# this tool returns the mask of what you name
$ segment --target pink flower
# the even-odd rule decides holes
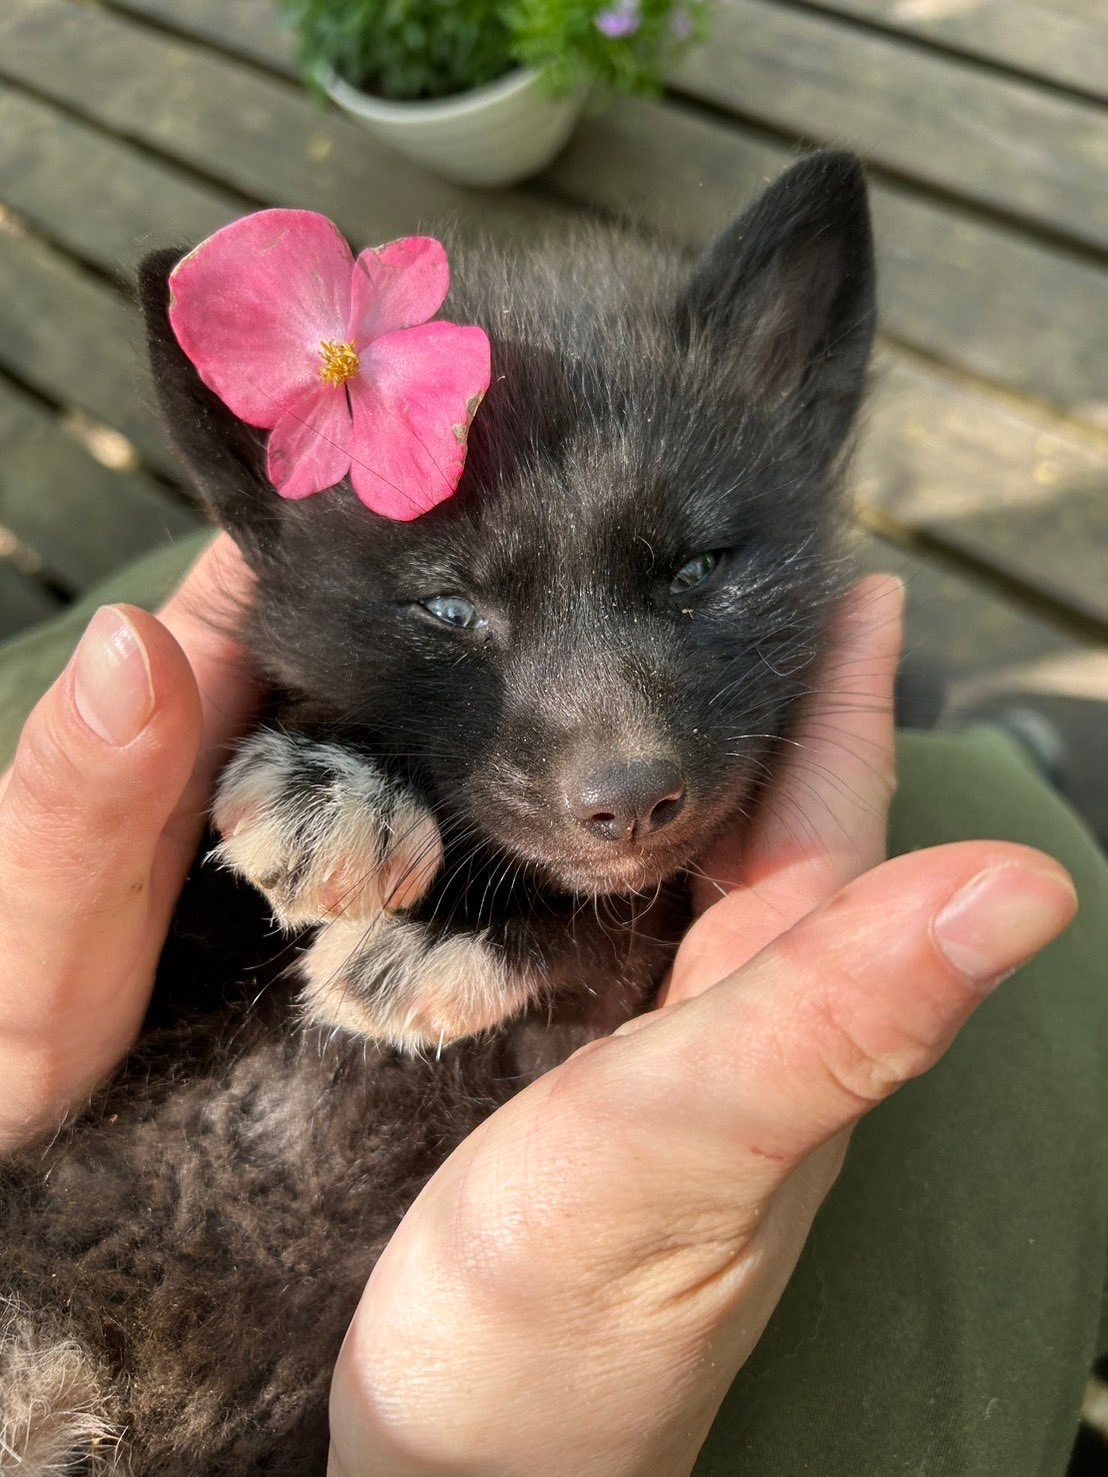
[[[333,222],[315,212],[275,209],[246,216],[215,233],[180,262],[170,276],[170,321],[176,337],[202,379],[242,421],[269,430],[268,475],[282,497],[298,500],[332,487],[349,474],[355,493],[370,510],[393,519],[408,522],[453,494],[464,466],[468,428],[490,381],[490,345],[483,329],[429,321],[440,308],[449,288],[448,262],[441,242],[414,236],[354,255]]]

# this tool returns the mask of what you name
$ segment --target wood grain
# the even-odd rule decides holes
[[[942,210],[905,190],[878,187],[874,192],[882,239],[883,302],[888,329],[923,351],[1107,425],[1108,376],[1100,350],[1098,320],[1108,313],[1108,288],[1097,270],[957,209]],[[602,208],[628,209],[640,219],[699,245],[752,184],[775,173],[786,155],[740,127],[712,124],[686,110],[628,103],[586,125],[576,146],[549,176],[558,187]],[[1104,206],[1108,131],[1103,112],[1062,103],[1023,84],[1005,84],[997,94],[988,71],[930,57],[927,64],[951,65],[985,131],[982,148],[1000,149],[1029,205],[1037,187],[1028,180],[1027,163],[1041,170],[1044,190],[1064,193],[1083,231],[1090,231],[1082,186],[1090,182]],[[219,0],[121,0],[126,9],[190,31],[234,51],[292,71],[290,39],[278,31],[266,0],[239,0],[232,12]],[[911,144],[934,158],[904,122],[905,108],[929,107],[948,147],[937,151],[957,190],[973,195],[975,154],[963,159],[966,120],[949,106],[949,96],[930,97],[931,75],[913,70],[919,49],[878,39],[904,70],[905,95],[889,85],[873,104],[879,143],[889,129],[907,128]],[[689,61],[717,79],[751,51],[748,29],[733,35],[735,6],[760,0],[733,0],[718,13],[716,41]],[[854,62],[857,29],[832,22],[837,40],[829,82],[837,106],[846,94],[861,90]],[[1069,0],[1055,11],[1059,27],[1079,26],[1091,41],[1095,0]],[[1000,24],[995,0],[975,0],[955,7],[967,26],[984,9]],[[763,6],[779,26],[806,26],[820,18]],[[934,0],[896,0],[891,12],[936,11]],[[1013,24],[1026,27],[1045,6],[1016,4]],[[1012,133],[985,126],[996,109],[1017,126]],[[1040,45],[1048,51],[1055,31],[1044,22]],[[1083,150],[1088,144],[1095,156],[1091,178]],[[1046,137],[1034,132],[1045,117],[1050,126]],[[776,64],[794,65],[787,50]],[[937,9],[950,17],[955,10],[945,3]],[[749,112],[745,93],[735,105]]]
[[[0,200],[85,264],[123,280],[149,244],[192,243],[254,203],[312,204],[335,217],[358,243],[404,229],[460,198],[473,224],[490,201],[492,230],[534,229],[557,213],[529,197],[460,192],[397,160],[337,115],[319,112],[295,89],[210,52],[65,0],[8,0],[0,21],[0,71],[55,97],[56,104],[0,87]],[[1079,433],[894,348],[876,379],[859,461],[859,499],[909,534],[922,532],[1095,620],[1108,620],[1102,552],[1108,527],[1105,460]],[[879,184],[873,196],[881,253],[883,322],[900,343],[1108,426],[1108,402],[1100,340],[1108,308],[1104,279],[1085,263],[965,212],[935,205],[905,189]],[[627,102],[588,122],[547,183],[585,207],[617,212],[697,249],[783,164],[787,152],[750,129],[678,104]],[[135,315],[120,295],[43,242],[0,233],[0,363],[62,405],[78,405],[126,433],[153,466],[174,471],[154,422]],[[60,578],[82,588],[111,557],[111,508],[128,509],[124,522],[140,540],[156,536],[165,496],[156,483],[99,469],[30,401],[0,387],[0,438],[18,448],[19,477],[0,478],[0,513]],[[219,41],[230,50],[287,53],[259,0],[244,0],[232,10],[211,0],[126,0],[127,8]],[[78,505],[93,511],[90,538],[82,540]],[[87,488],[72,505],[50,488]]]
[[[932,41],[981,61],[1023,71],[1048,83],[1108,97],[1108,48],[1102,0],[820,0],[819,8],[871,23],[900,36]],[[206,41],[288,75],[296,75],[293,38],[281,28],[272,0],[186,0],[112,0],[112,7]]]
[[[719,0],[713,12],[711,46],[691,51],[672,80],[694,96],[759,119],[798,137],[851,146],[869,161],[984,207],[1018,217],[1094,249],[1108,248],[1108,113],[1093,104],[1058,96],[1024,81],[998,76],[970,62],[929,52],[819,14],[782,7],[767,0]]]
[[[1078,440],[895,351],[888,354],[888,371],[877,377],[861,449],[860,496],[906,530],[922,530],[1057,599],[1080,614],[1108,620],[1108,592],[1100,566],[1105,506],[1103,460]],[[190,245],[236,210],[234,198],[213,186],[202,185],[42,103],[10,91],[0,101],[0,195],[8,192],[18,210],[98,269],[120,276],[171,221],[172,236]],[[110,291],[38,246],[23,243],[10,297],[0,314],[30,337],[10,364],[46,391],[123,427],[157,465],[171,469],[152,423],[136,324]],[[665,199],[674,202],[687,243],[696,247],[781,164],[781,152],[726,129],[697,155],[717,164],[717,174],[695,173],[678,158],[683,136],[670,133],[666,193],[659,202],[655,168],[633,167],[634,158],[667,164],[661,124],[631,132],[631,159],[611,148],[613,117],[605,122],[608,152],[595,148],[577,162],[566,160],[564,186],[611,204],[616,171],[623,193],[614,203],[664,229],[672,224],[660,212]],[[80,359],[52,352],[50,319],[78,322],[87,350]],[[22,138],[34,132],[38,159],[54,168],[21,169]],[[886,257],[885,272],[898,269],[920,290],[909,263]],[[659,118],[652,105],[627,105],[632,115]],[[71,181],[60,205],[55,179]],[[1019,343],[999,341],[1014,357]],[[927,241],[926,229],[916,228],[916,242]]]
[[[861,541],[858,557],[861,569],[894,573],[906,582],[908,596],[905,627],[904,670],[910,682],[937,686],[951,711],[966,710],[996,692],[1049,692],[1078,696],[1108,704],[1108,651],[1103,646],[1075,639],[1051,623],[1021,609],[978,583],[905,549],[874,538]]]
[[[253,201],[321,210],[333,216],[353,240],[368,244],[418,229],[422,221],[452,218],[467,228],[513,234],[538,228],[558,210],[506,191],[470,192],[445,183],[375,143],[364,129],[308,97],[301,88],[260,75],[204,48],[136,26],[109,12],[64,0],[6,0],[0,12],[0,76],[18,82],[109,129],[195,169]]]
[[[79,406],[124,435],[150,464],[174,476],[176,469],[157,428],[153,396],[145,369],[145,352],[137,313],[119,294],[35,240],[0,231],[0,366],[60,407]]]
[[[1108,43],[1103,0],[967,0],[821,0],[824,8],[874,23],[906,35],[940,43],[979,59],[1024,71],[1056,85],[1083,90],[1108,99]]]
[[[1108,628],[1108,461],[1104,449],[1075,436],[1070,428],[1020,410],[929,366],[887,353],[878,357],[853,477],[858,502],[917,534],[922,533],[997,570]]]
[[[884,330],[913,348],[1015,391],[1045,400],[1077,417],[1108,428],[1108,370],[1103,349],[1103,325],[1108,319],[1108,277],[1095,267],[972,215],[939,206],[903,189],[877,183],[871,191],[878,248],[880,309]],[[602,117],[584,120],[568,149],[549,171],[550,182],[583,203],[616,211],[661,234],[676,235],[693,247],[703,246],[784,163],[789,153],[746,129],[677,104],[627,100]]]
[[[140,471],[113,471],[93,459],[41,405],[0,378],[0,523],[39,558],[46,574],[73,592],[82,592],[130,560],[168,540],[181,537],[200,526],[200,516]]]
[[[0,200],[36,230],[78,256],[130,284],[140,260],[149,250],[175,244],[185,249],[251,208],[240,195],[198,183],[164,160],[150,158],[127,143],[57,111],[50,105],[0,82]]]
[[[202,0],[112,0],[112,9],[165,27],[171,31],[195,38],[287,76],[299,76],[294,57],[294,38],[284,27],[275,0]]]

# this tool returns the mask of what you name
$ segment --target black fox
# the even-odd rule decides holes
[[[324,1472],[328,1375],[363,1284],[404,1209],[450,1149],[503,1100],[577,1047],[649,1004],[687,917],[682,875],[714,835],[755,808],[844,582],[841,489],[852,423],[863,392],[874,317],[872,249],[864,180],[851,156],[821,152],[795,163],[691,268],[669,251],[599,226],[508,251],[455,244],[449,317],[485,327],[493,346],[493,383],[472,427],[467,465],[456,496],[409,524],[374,516],[345,485],[304,502],[282,502],[266,481],[263,443],[204,387],[169,331],[166,280],[179,252],[149,258],[140,281],[153,368],[168,432],[204,504],[239,543],[258,579],[242,634],[269,687],[264,720],[227,765],[213,809],[215,851],[196,866],[165,953],[144,1038],[82,1118],[0,1168],[0,1444],[30,1472],[268,1474]]]

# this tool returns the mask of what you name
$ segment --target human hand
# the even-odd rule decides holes
[[[892,771],[891,683],[899,641],[899,600],[888,582],[866,581],[843,608],[835,654],[755,834],[742,846],[725,843],[706,861],[699,901],[718,883],[728,894],[706,910],[681,946],[663,1007],[585,1048],[499,1110],[449,1158],[405,1217],[369,1281],[336,1367],[331,1399],[331,1477],[455,1474],[677,1474],[690,1470],[722,1397],[764,1330],[842,1161],[849,1128],[869,1108],[937,1061],[994,984],[1066,927],[1076,903],[1063,869],[1029,848],[983,841],[947,846],[881,863]]]
[[[71,661],[28,718],[12,764],[0,781],[0,1151],[57,1122],[112,1070],[139,1032],[173,909],[202,834],[208,798],[227,743],[242,730],[254,702],[242,650],[208,618],[248,597],[251,578],[234,544],[224,535],[215,539],[157,618],[130,606],[104,607],[94,615]]]

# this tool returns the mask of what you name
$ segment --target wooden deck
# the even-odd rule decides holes
[[[883,340],[856,481],[866,561],[910,576],[910,649],[951,673],[956,701],[991,687],[1032,686],[1108,699],[1108,285],[1102,266],[1108,239],[1108,35],[1095,0],[719,0],[713,43],[683,63],[663,100],[626,102],[586,120],[563,158],[528,189],[494,194],[459,191],[390,154],[356,126],[303,94],[268,0],[4,0],[0,10],[0,636],[13,634],[65,603],[128,558],[196,523],[157,429],[128,288],[136,260],[152,245],[193,243],[230,218],[269,203],[319,208],[362,245],[452,216],[497,232],[527,232],[553,213],[596,211],[623,216],[696,249],[803,143],[851,145],[869,163],[879,243]]]

